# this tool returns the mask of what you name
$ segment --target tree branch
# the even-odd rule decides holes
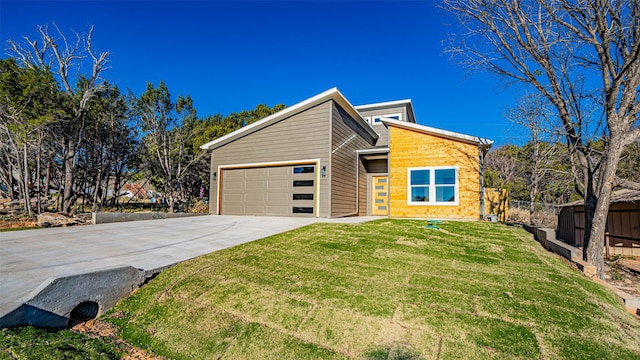
[[[628,189],[635,190],[639,190],[640,192],[640,182],[635,182],[625,179],[618,177],[616,177],[613,183],[615,187],[616,186],[622,187]]]

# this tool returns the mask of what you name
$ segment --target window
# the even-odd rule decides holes
[[[314,194],[293,194],[293,200],[313,200],[314,198]]]
[[[293,172],[294,174],[313,173],[315,172],[315,166],[303,166],[299,167],[295,167],[293,168]]]
[[[372,124],[379,123],[381,122],[381,118],[388,118],[398,120],[402,120],[402,114],[398,113],[396,114],[391,114],[374,116],[370,118],[365,118]]]
[[[422,168],[408,168],[408,204],[413,205],[458,205],[458,192],[457,171],[457,167],[426,167]]]
[[[310,186],[314,186],[314,180],[294,180],[293,182],[293,186],[296,187]]]
[[[313,207],[293,207],[291,211],[295,214],[313,214]]]

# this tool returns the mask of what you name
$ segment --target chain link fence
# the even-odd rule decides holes
[[[535,202],[534,204],[533,225],[535,225],[550,228],[557,228],[557,216],[560,210],[560,206],[553,204]],[[529,224],[530,222],[530,201],[525,201],[511,200],[509,203],[509,221],[524,223]]]

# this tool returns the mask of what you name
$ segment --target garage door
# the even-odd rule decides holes
[[[314,216],[316,200],[316,165],[297,165],[293,166],[263,167],[240,169],[224,169],[222,173],[221,204],[220,213],[227,215],[264,215],[287,216]]]

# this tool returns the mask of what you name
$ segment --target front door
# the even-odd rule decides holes
[[[371,195],[372,203],[372,215],[379,215],[384,216],[388,215],[388,176],[373,176],[371,190],[372,188],[372,197]]]

